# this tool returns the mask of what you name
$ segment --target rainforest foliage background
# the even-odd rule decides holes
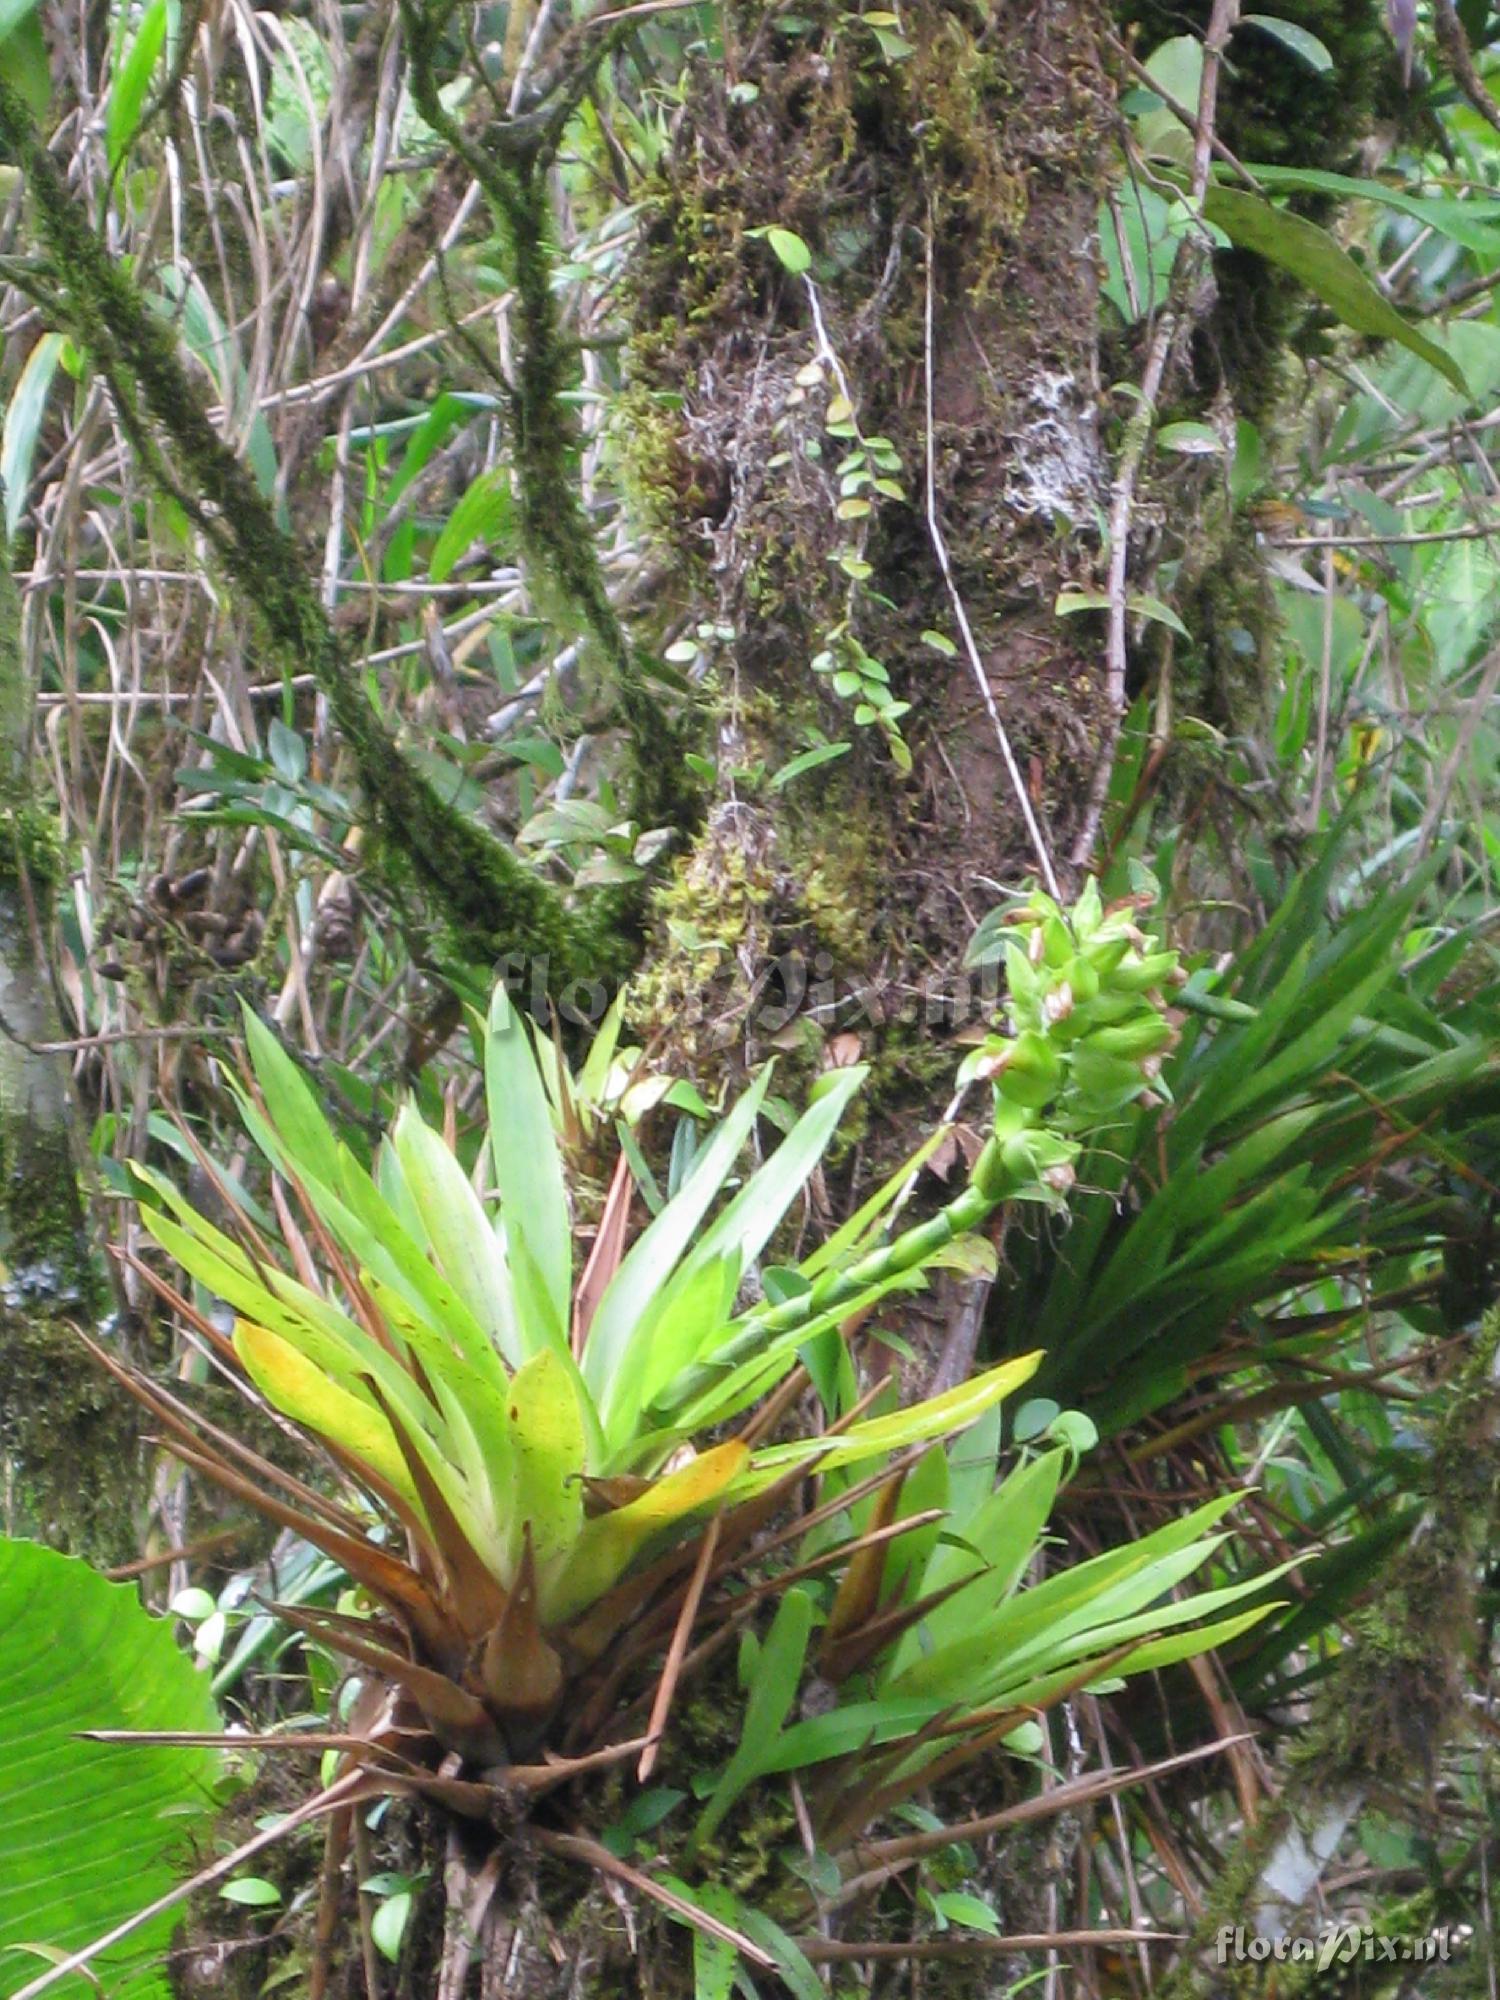
[[[812,0],[347,0],[0,0],[0,1429],[0,1994],[724,2000],[739,1996],[1494,1995],[1497,1731],[1500,676],[1500,20],[1485,0],[903,0],[887,9]]]

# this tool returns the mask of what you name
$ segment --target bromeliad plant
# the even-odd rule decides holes
[[[749,1716],[741,1747],[712,1790],[692,1838],[695,1845],[711,1837],[748,1785],[778,1773],[799,1776],[820,1848],[833,1859],[865,1868],[869,1849],[848,1850],[868,1826],[1002,1742],[1027,1752],[1041,1746],[1038,1717],[1068,1695],[1173,1664],[1233,1640],[1275,1608],[1265,1597],[1282,1568],[1244,1576],[1180,1599],[1173,1595],[1229,1538],[1215,1526],[1242,1495],[1228,1492],[1128,1545],[1034,1581],[1057,1495],[1095,1434],[1086,1417],[1069,1412],[1001,1479],[1002,1411],[995,1406],[949,1446],[901,1454],[856,1484],[848,1512],[816,1523],[802,1540],[801,1568],[814,1571],[830,1542],[851,1550],[835,1590],[811,1581],[787,1592],[746,1676]],[[840,1697],[788,1721],[809,1663]]]
[[[1135,906],[1105,911],[1090,891],[1070,918],[1041,896],[1016,914],[1032,945],[1013,965],[1013,1033],[978,1058],[996,1084],[996,1128],[965,1190],[940,1213],[889,1239],[886,1219],[907,1175],[899,1173],[829,1242],[794,1267],[759,1269],[761,1256],[822,1157],[864,1072],[832,1071],[775,1152],[728,1193],[771,1084],[764,1073],[709,1136],[679,1188],[626,1251],[631,1179],[617,1174],[588,1264],[575,1281],[570,1207],[557,1127],[531,1029],[497,990],[483,1035],[489,1130],[471,1174],[411,1105],[401,1110],[369,1170],[331,1128],[310,1085],[264,1024],[246,1014],[254,1084],[239,1091],[245,1126],[267,1159],[284,1251],[276,1250],[238,1202],[233,1236],[198,1214],[164,1177],[146,1174],[155,1240],[236,1315],[232,1343],[153,1272],[152,1280],[278,1411],[315,1437],[380,1514],[335,1504],[259,1460],[225,1433],[207,1433],[162,1391],[139,1385],[180,1454],[341,1563],[379,1609],[371,1619],[300,1609],[285,1615],[386,1680],[439,1743],[482,1771],[542,1744],[562,1702],[607,1724],[612,1671],[700,1599],[711,1536],[717,1577],[812,1466],[825,1478],[965,1429],[1030,1376],[1040,1357],[1028,1353],[926,1402],[871,1417],[849,1408],[825,1434],[756,1447],[791,1401],[793,1370],[832,1345],[848,1369],[841,1333],[929,1270],[1005,1201],[1062,1201],[1082,1129],[1151,1081],[1152,1056],[1172,1035],[1159,995],[1176,962],[1134,927]],[[1031,967],[1070,950],[1064,996],[1038,999]],[[772,1395],[737,1435],[724,1431]]]
[[[282,1499],[228,1438],[184,1437],[181,1415],[151,1391],[181,1453],[341,1562],[382,1609],[372,1621],[301,1610],[286,1614],[399,1686],[443,1744],[482,1768],[540,1741],[565,1689],[648,1603],[682,1588],[709,1510],[723,1513],[727,1539],[763,1515],[766,1491],[804,1464],[846,1465],[964,1426],[1033,1371],[1032,1355],[914,1408],[759,1455],[738,1436],[696,1450],[693,1439],[728,1423],[793,1370],[799,1347],[917,1278],[941,1253],[960,1225],[915,1232],[821,1281],[783,1271],[779,1291],[794,1311],[735,1313],[740,1285],[819,1161],[862,1072],[838,1072],[771,1156],[709,1220],[749,1137],[771,1080],[764,1075],[727,1114],[677,1193],[600,1282],[619,1233],[609,1221],[575,1292],[570,1212],[553,1123],[529,1032],[499,990],[485,1036],[490,1123],[476,1187],[444,1140],[408,1105],[368,1171],[331,1129],[310,1086],[264,1024],[246,1016],[256,1092],[241,1092],[244,1122],[269,1161],[289,1270],[242,1210],[234,1238],[193,1210],[164,1177],[151,1175],[150,1232],[187,1272],[234,1310],[233,1357],[265,1399],[315,1437],[405,1533],[404,1556],[370,1532],[368,1521],[299,1487]],[[204,1337],[226,1348],[209,1319],[176,1300]],[[623,1220],[629,1182],[617,1182],[613,1207]]]

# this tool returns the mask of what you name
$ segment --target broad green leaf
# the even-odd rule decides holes
[[[1315,73],[1323,74],[1333,70],[1333,58],[1324,43],[1306,28],[1278,17],[1248,12],[1239,16],[1239,25],[1253,27],[1280,43]]]
[[[1183,105],[1190,108],[1196,107],[1200,95],[1204,58],[1203,43],[1197,35],[1185,34],[1172,37],[1158,45],[1147,58],[1145,67],[1151,79]]]
[[[1251,170],[1259,184],[1273,191],[1327,193],[1343,200],[1367,200],[1404,214],[1480,255],[1494,255],[1500,230],[1500,200],[1489,198],[1462,199],[1439,195],[1413,195],[1383,182],[1319,170],[1256,164]]]
[[[966,1535],[971,1521],[995,1490],[1003,1424],[1002,1406],[996,1404],[946,1447],[949,1478],[949,1529],[956,1535]]]
[[[1000,1931],[999,1921],[993,1908],[979,1897],[969,1893],[957,1891],[948,1891],[932,1896],[934,1910],[950,1923],[981,1931],[991,1936],[998,1936]]]
[[[1207,456],[1222,455],[1225,449],[1224,440],[1212,426],[1201,422],[1181,421],[1164,425],[1155,434],[1155,443],[1159,449],[1172,451],[1185,456]]]
[[[168,0],[152,0],[118,68],[108,98],[105,117],[106,145],[111,173],[117,170],[134,138],[145,110],[155,68],[165,44],[168,22]]]
[[[796,233],[781,227],[770,227],[765,231],[766,239],[777,258],[788,272],[795,276],[801,275],[810,269],[812,260],[810,251],[805,241]]]
[[[1238,248],[1251,250],[1288,271],[1318,297],[1351,329],[1374,338],[1394,340],[1423,357],[1465,394],[1468,386],[1452,357],[1410,323],[1384,297],[1332,237],[1316,225],[1239,188],[1211,182],[1204,194],[1204,218],[1223,231]]]
[[[99,1728],[215,1731],[221,1724],[206,1681],[174,1642],[172,1624],[142,1611],[134,1585],[108,1583],[83,1562],[26,1541],[0,1540],[0,1950],[0,1996],[13,1994],[40,1970],[26,1947],[66,1953],[85,1946],[171,1889],[192,1866],[192,1845],[211,1838],[218,1759],[212,1749],[83,1741],[76,1732]],[[180,1916],[168,1913],[101,1957],[94,1966],[107,1991],[121,2000],[171,2000],[165,1958]],[[77,1980],[64,1991],[85,1991]]]
[[[272,1882],[263,1877],[248,1875],[234,1878],[223,1885],[219,1892],[221,1899],[245,1908],[266,1909],[278,1907],[283,1901],[281,1890]]]
[[[402,1890],[383,1899],[376,1909],[370,1921],[370,1935],[377,1948],[391,1964],[399,1961],[402,1942],[413,1906],[413,1896],[411,1890]]]
[[[936,1397],[854,1425],[835,1437],[792,1440],[754,1454],[752,1477],[758,1484],[794,1465],[816,1458],[821,1466],[829,1468],[855,1462],[939,1437],[966,1427],[1032,1377],[1043,1358],[1040,1350],[1005,1362]]]
[[[485,1058],[490,1147],[507,1240],[525,1239],[552,1321],[551,1336],[558,1344],[567,1341],[572,1289],[571,1226],[566,1192],[551,1114],[527,1029],[500,982],[494,992],[485,1044]]]
[[[38,0],[4,0],[0,7],[0,19],[7,23],[0,37],[7,74],[13,87],[38,120],[47,120],[52,96],[52,55],[42,25]]]
[[[0,480],[3,484],[5,505],[4,523],[7,542],[13,540],[26,508],[37,441],[45,415],[46,404],[65,341],[61,334],[44,334],[33,347],[20,372],[5,413],[3,432],[0,436]]]

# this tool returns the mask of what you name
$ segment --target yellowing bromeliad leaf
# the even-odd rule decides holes
[[[660,1479],[630,1504],[585,1522],[574,1549],[563,1570],[543,1592],[544,1618],[550,1623],[574,1617],[612,1586],[651,1537],[697,1510],[718,1501],[743,1472],[749,1460],[748,1448],[736,1439],[703,1452],[679,1470]]]
[[[163,1214],[142,1210],[147,1231],[192,1276],[241,1314],[251,1316],[300,1348],[318,1366],[337,1379],[347,1381],[363,1370],[378,1366],[384,1354],[357,1323],[283,1273],[262,1266],[264,1278],[256,1272],[241,1249],[188,1210],[191,1231],[180,1227]]]
[[[583,1524],[583,1478],[588,1469],[588,1434],[574,1376],[560,1354],[545,1348],[518,1370],[511,1385],[508,1411],[512,1445],[510,1511],[505,1523],[511,1576],[521,1563],[527,1529],[539,1574],[544,1578],[574,1548]]]
[[[816,1458],[823,1467],[842,1466],[962,1430],[1032,1377],[1043,1358],[1041,1349],[1006,1362],[934,1398],[855,1425],[837,1436],[790,1441],[756,1453],[745,1479],[756,1489],[795,1464]]]
[[[277,1410],[330,1441],[348,1456],[364,1465],[421,1512],[416,1491],[387,1419],[370,1400],[339,1385],[287,1341],[263,1327],[242,1318],[236,1322],[234,1340],[236,1351],[251,1379]]]

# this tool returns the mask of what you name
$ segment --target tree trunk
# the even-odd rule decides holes
[[[119,1561],[138,1552],[138,1524],[133,1517],[141,1486],[129,1470],[141,1461],[134,1411],[88,1358],[66,1321],[96,1318],[104,1293],[90,1252],[75,1158],[72,1107],[63,1057],[44,1048],[60,1036],[58,1015],[41,946],[58,869],[55,825],[34,796],[31,773],[32,688],[23,650],[20,601],[0,537],[0,1256],[5,1264],[0,1303],[0,1444],[6,1532],[25,1532],[104,1561]]]
[[[897,1070],[921,1071],[918,1028],[944,1018],[965,943],[1001,885],[1067,867],[1095,774],[1113,739],[1095,622],[1055,616],[1059,591],[1092,578],[1109,478],[1099,432],[1097,218],[1112,92],[1100,61],[1105,13],[1089,0],[1008,1],[990,10],[926,0],[879,34],[832,8],[734,14],[724,59],[699,73],[649,218],[636,288],[630,433],[635,469],[684,577],[681,608],[702,624],[720,704],[719,794],[705,832],[661,900],[662,947],[642,983],[642,1010],[683,1041],[739,1038],[757,971],[783,953],[797,960],[766,998],[793,1001],[798,980],[821,989],[820,1027],[874,1028]],[[779,787],[769,781],[822,738],[851,748]],[[877,717],[882,673],[907,709],[889,734]]]

